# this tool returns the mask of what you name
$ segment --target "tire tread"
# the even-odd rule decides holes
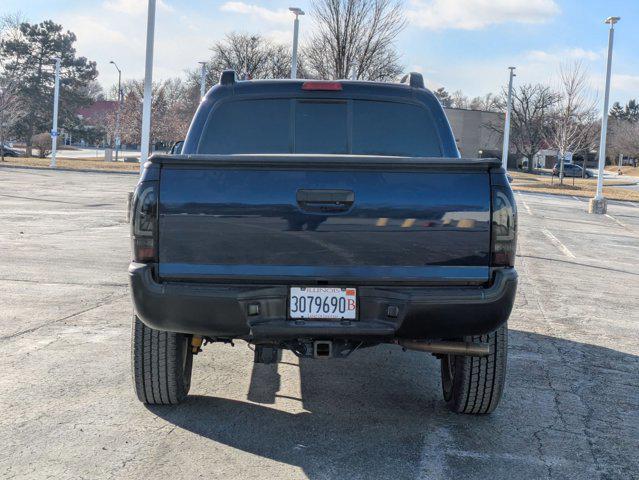
[[[497,406],[502,395],[505,381],[507,354],[507,325],[505,324],[495,331],[488,334],[464,337],[464,341],[486,343],[490,344],[490,355],[483,357],[469,357],[457,356],[455,360],[455,378],[453,383],[452,394],[447,402],[450,409],[458,413],[475,414],[484,414],[491,413]]]
[[[146,325],[134,315],[132,331],[132,370],[134,387],[139,400],[145,404],[170,405],[179,403],[187,396],[190,385],[192,354],[186,351],[188,367],[183,370],[182,359],[184,354],[184,348],[188,348],[185,335],[177,333],[157,330]]]

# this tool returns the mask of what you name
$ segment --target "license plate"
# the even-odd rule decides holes
[[[289,312],[289,317],[295,319],[310,319],[314,318],[327,319],[344,319],[355,320],[357,316],[356,288],[326,287],[290,287]]]

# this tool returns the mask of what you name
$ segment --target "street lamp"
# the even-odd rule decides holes
[[[52,149],[50,167],[55,168],[56,166],[57,145],[58,129],[58,114],[59,94],[60,72],[61,59],[57,57],[55,59],[55,72],[54,95],[53,120],[51,133],[52,143]]]
[[[200,76],[200,99],[203,99],[205,95],[205,91],[206,87],[205,83],[206,75],[206,62],[201,61],[203,62],[197,62],[201,65]]]
[[[605,198],[603,196],[603,180],[606,152],[606,141],[609,101],[612,56],[614,36],[614,26],[620,19],[620,17],[609,17],[603,22],[610,25],[609,33],[607,62],[605,90],[600,139],[598,173],[596,196],[589,201],[589,213],[605,214],[607,209]]]
[[[154,37],[155,20],[156,0],[148,0],[147,30],[146,35],[146,48],[145,67],[144,90],[142,120],[141,143],[140,172],[142,172],[144,164],[149,156],[150,130],[151,123],[152,83],[153,59]]]
[[[297,7],[289,7],[289,9],[295,16],[294,25],[293,46],[292,57],[291,74],[291,78],[294,79],[297,77],[297,59],[298,43],[299,21],[299,16],[305,14],[303,10]]]
[[[515,76],[514,71],[517,67],[508,67],[510,71],[509,78],[509,83],[507,101],[507,108],[505,118],[504,134],[503,138],[502,159],[502,167],[507,171],[509,147],[510,122],[512,103],[512,97],[513,77]]]
[[[113,60],[109,63],[114,65],[118,72],[118,106],[116,112],[115,138],[115,161],[118,161],[120,145],[120,116],[122,101],[121,78],[121,71],[117,64]]]

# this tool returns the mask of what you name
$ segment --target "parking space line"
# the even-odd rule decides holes
[[[544,228],[542,232],[564,255],[570,258],[576,258],[576,256],[556,237],[548,230]]]
[[[625,224],[621,222],[613,216],[609,214],[605,214],[605,216],[611,219],[615,222],[620,226],[627,229],[628,228]]]
[[[523,198],[521,195],[522,194],[517,195],[519,196],[523,205],[525,209],[529,215],[534,216],[534,215],[528,204]]]

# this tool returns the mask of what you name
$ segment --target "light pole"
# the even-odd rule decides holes
[[[620,17],[609,17],[603,22],[610,25],[609,34],[605,90],[601,129],[597,185],[596,195],[589,203],[589,213],[605,214],[607,209],[606,201],[603,195],[603,180],[606,152],[606,142],[609,101],[612,56],[614,36],[614,26],[620,19]]]
[[[113,60],[109,62],[114,65],[118,72],[118,104],[116,112],[115,138],[115,161],[118,161],[120,145],[120,116],[122,101],[121,78],[121,70]]]
[[[505,118],[504,133],[503,137],[502,160],[502,166],[507,172],[508,168],[509,140],[510,130],[510,121],[512,105],[512,96],[513,78],[517,75],[513,72],[517,67],[508,67],[510,71],[509,78],[509,82],[507,100],[507,108]],[[529,158],[529,162],[533,161]]]
[[[58,128],[58,115],[59,93],[60,71],[61,59],[56,57],[55,59],[55,72],[54,95],[53,118],[51,134],[52,142],[52,150],[50,166],[55,169],[56,165],[57,146]]]
[[[206,87],[205,83],[206,77],[206,62],[197,62],[201,65],[200,76],[200,98],[201,100],[204,98],[206,91],[205,93]]]
[[[152,81],[153,59],[154,37],[155,18],[156,0],[148,0],[147,32],[146,33],[146,48],[145,71],[143,109],[142,120],[141,143],[140,170],[142,172],[144,164],[149,156],[152,94]]]
[[[296,7],[289,7],[289,9],[295,16],[294,25],[293,46],[292,55],[291,74],[291,78],[293,79],[297,78],[297,60],[298,44],[299,22],[299,16],[306,14],[300,8]]]

